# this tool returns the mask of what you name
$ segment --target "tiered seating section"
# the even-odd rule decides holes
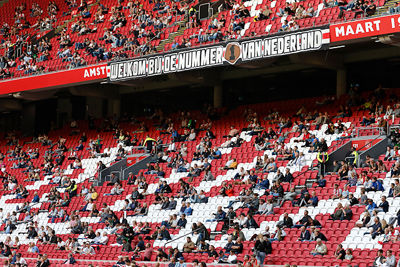
[[[108,166],[119,156],[118,148],[122,145],[128,153],[148,136],[161,138],[164,143],[170,143],[172,138],[153,126],[158,120],[143,119],[143,124],[134,124],[122,118],[118,126],[114,121],[95,122],[78,122],[78,135],[70,135],[77,128],[53,131],[48,137],[42,137],[38,140],[18,138],[18,149],[15,134],[2,141],[3,149],[2,173],[4,189],[1,193],[0,202],[2,221],[0,240],[27,259],[36,258],[37,254],[28,250],[30,243],[36,244],[41,254],[45,253],[55,266],[61,265],[71,251],[81,265],[110,266],[121,256],[132,257],[136,260],[145,260],[143,252],[126,252],[120,244],[120,234],[126,226],[118,224],[125,218],[135,233],[143,233],[132,238],[132,249],[138,244],[140,235],[154,250],[150,255],[151,262],[158,260],[156,250],[160,249],[177,248],[184,261],[189,263],[196,259],[210,263],[218,261],[219,257],[211,257],[204,253],[181,253],[187,238],[170,241],[157,239],[156,228],[161,226],[171,215],[180,213],[182,196],[191,197],[182,189],[182,180],[189,184],[189,191],[195,190],[208,198],[207,203],[191,203],[192,212],[187,212],[187,223],[183,228],[168,228],[171,240],[188,233],[195,243],[199,237],[198,233],[190,234],[193,224],[202,223],[212,237],[206,242],[221,254],[233,230],[232,225],[226,229],[223,222],[212,221],[219,205],[226,211],[230,201],[236,200],[243,189],[250,189],[264,200],[272,198],[267,189],[252,188],[252,183],[233,179],[241,168],[249,171],[257,169],[257,157],[271,158],[283,173],[287,167],[295,179],[290,183],[282,182],[285,193],[292,188],[304,188],[307,180],[317,178],[318,171],[309,167],[316,163],[316,152],[311,152],[302,140],[297,126],[304,125],[309,133],[326,140],[328,147],[333,147],[345,134],[339,132],[328,134],[329,124],[315,125],[312,112],[316,109],[322,114],[326,114],[333,123],[342,122],[347,128],[359,126],[363,118],[370,118],[369,111],[359,106],[352,107],[352,112],[338,118],[338,106],[347,103],[346,99],[330,102],[326,99],[314,98],[254,105],[238,108],[219,120],[208,123],[205,114],[195,111],[171,114],[170,126],[182,134],[187,129],[180,129],[180,125],[188,125],[190,120],[197,120],[197,128],[209,127],[217,138],[211,140],[213,148],[219,147],[221,158],[209,160],[215,180],[203,181],[203,173],[196,177],[189,177],[189,172],[180,172],[168,166],[172,161],[158,163],[165,173],[164,178],[143,171],[144,179],[134,185],[122,180],[123,193],[116,195],[108,195],[114,187],[106,184],[93,190],[99,194],[94,200],[100,215],[93,214],[89,211],[82,211],[85,202],[84,188],[92,188],[91,178],[96,177],[97,165],[100,160]],[[257,226],[253,228],[241,228],[244,237],[242,253],[237,254],[237,260],[243,261],[246,254],[251,256],[254,245],[253,234],[265,233],[267,225],[272,234],[286,212],[295,224],[302,218],[305,210],[321,224],[321,231],[326,237],[327,254],[323,256],[313,256],[309,253],[315,248],[315,241],[307,242],[298,241],[300,230],[296,228],[285,228],[286,235],[282,241],[272,241],[272,254],[266,256],[265,264],[283,265],[287,263],[301,265],[328,266],[352,264],[362,266],[371,265],[375,258],[375,251],[379,248],[394,250],[396,258],[399,246],[398,241],[385,243],[382,234],[374,239],[369,235],[363,235],[369,229],[356,227],[356,223],[367,207],[363,205],[351,206],[353,217],[343,220],[329,220],[339,202],[344,206],[350,202],[344,198],[333,199],[335,183],[342,189],[348,181],[340,180],[337,172],[325,175],[326,186],[307,189],[310,193],[314,192],[320,201],[316,206],[300,207],[288,201],[280,206],[276,204],[271,215],[253,215]],[[246,130],[253,119],[258,120],[264,129],[272,128],[277,136],[269,140],[277,153],[272,150],[258,151],[254,147],[255,137]],[[76,238],[78,250],[58,250],[62,244],[51,239],[50,244],[40,237],[29,238],[31,219],[34,227],[41,237],[42,231],[51,232],[68,244],[68,238]],[[368,192],[367,196],[379,204],[381,195],[389,196],[389,184],[394,182],[390,172],[377,172],[365,167],[365,169],[356,169],[357,173],[366,170],[383,181],[384,192]],[[192,167],[203,164],[193,158],[205,131],[199,131],[194,141],[175,142],[177,152],[186,144],[188,154],[183,157]],[[19,161],[14,158],[25,158],[34,149],[38,150],[39,158],[30,160],[39,174],[40,180],[27,182],[29,173],[27,168],[13,168]],[[171,190],[159,195],[163,197],[176,197],[177,206],[169,210],[161,208],[157,194],[159,181],[166,181]],[[280,141],[284,149],[296,149],[304,154],[304,160],[295,163],[280,156],[281,151],[275,149],[274,143]],[[124,210],[125,199],[130,199],[136,187],[144,197],[137,200],[140,207],[147,205],[147,212],[139,216],[140,208],[133,211]],[[106,234],[108,238],[105,244],[98,246],[92,251],[83,249],[83,243],[94,240],[88,238],[89,228],[101,235]],[[112,132],[113,127],[136,135],[137,141],[127,145],[118,144],[119,135]],[[389,212],[376,214],[387,222],[397,213],[399,207],[398,198],[388,197],[390,205]],[[68,179],[56,183],[58,176],[69,178],[77,184],[77,195],[70,198],[70,202],[62,206],[61,199],[68,199],[71,189],[65,187]],[[345,249],[352,249],[353,259],[341,261],[334,256],[337,244],[342,244]],[[226,147],[226,143],[237,140],[225,137],[232,127],[239,129],[239,136],[243,142],[240,146]],[[55,203],[61,205],[58,209],[63,209],[70,218],[50,218]],[[237,215],[251,213],[240,200],[232,205]],[[238,166],[228,170],[222,170],[229,158],[237,158]],[[257,173],[257,184],[265,174],[271,185],[276,173]],[[83,231],[72,231],[74,214],[82,224]],[[65,159],[59,166],[48,167],[50,161],[55,165],[60,151],[64,151]],[[348,187],[358,199],[363,185]],[[74,168],[74,160],[68,160],[71,155],[81,160],[82,168]],[[87,138],[81,150],[75,151],[84,132]],[[109,208],[117,219],[103,220]],[[10,233],[7,221],[11,221],[17,228]],[[18,193],[23,196],[23,186],[29,192],[27,198],[19,198]],[[376,117],[384,117],[386,110],[378,110]],[[293,123],[290,127],[279,127],[287,120]],[[31,212],[23,211],[23,203],[28,203]],[[390,168],[395,158],[383,162]],[[61,200],[54,200],[53,195],[58,190]],[[368,96],[371,102],[373,112],[375,103],[374,98]],[[167,156],[172,159],[179,153],[171,152]],[[46,161],[43,157],[51,154],[53,159]],[[39,194],[39,202],[34,202],[35,193]],[[388,122],[392,123],[392,116],[387,116]],[[7,249],[3,249],[3,255],[8,256]],[[381,99],[381,103],[395,104]],[[101,143],[100,151],[94,148]],[[225,194],[221,194],[222,187],[226,189]],[[103,131],[99,134],[97,129],[102,127]],[[20,242],[13,242],[17,236]],[[49,146],[48,139],[54,144]],[[15,217],[9,217],[15,211]]]
[[[338,6],[331,6],[331,1],[327,2],[308,0],[297,3],[293,1],[268,1],[264,0],[236,1],[227,1],[212,19],[198,21],[192,18],[192,8],[197,5],[198,1],[130,1],[93,0],[77,1],[48,0],[28,1],[6,1],[0,9],[1,20],[1,54],[6,56],[0,62],[0,78],[7,78],[78,67],[112,59],[132,57],[191,46],[247,37],[264,35],[281,31],[287,31],[329,24],[345,19],[353,19],[359,10],[355,8],[344,11],[344,16],[339,16],[340,11]],[[57,29],[57,35],[49,40],[40,41],[32,51],[26,50],[16,61],[8,59],[13,55],[8,51],[14,49],[22,41],[30,43],[34,36],[43,36],[46,23]],[[373,3],[378,7],[384,4],[384,0],[378,0]],[[346,7],[345,2],[340,1],[341,8]],[[286,20],[288,27],[282,27]]]

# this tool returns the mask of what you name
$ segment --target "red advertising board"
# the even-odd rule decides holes
[[[89,66],[87,67],[75,69],[61,71],[42,74],[40,75],[30,76],[0,81],[0,95],[30,90],[40,89],[72,84],[76,84],[84,82],[93,81],[99,80],[107,78],[107,73],[110,71],[106,64],[101,64],[99,65]]]
[[[388,34],[396,32],[400,32],[400,15],[392,15],[390,16],[386,16],[362,20],[355,21],[333,25],[330,25],[330,41],[335,42],[368,37]]]
[[[383,139],[373,139],[375,140],[369,139],[363,139],[359,140],[352,140],[352,146],[358,150],[359,151],[363,151],[367,150],[382,140]]]

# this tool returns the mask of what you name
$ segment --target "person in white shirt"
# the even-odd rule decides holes
[[[325,255],[327,252],[327,248],[325,244],[324,244],[320,238],[318,238],[317,241],[315,249],[311,251],[311,253],[313,256],[320,255]]]
[[[387,250],[386,253],[386,265],[389,267],[395,267],[396,265],[396,259],[392,252],[392,250]]]
[[[15,264],[20,264],[20,266],[28,266],[26,260],[22,257],[20,253],[17,253],[16,256]]]
[[[234,220],[234,222],[238,222],[240,227],[244,227],[244,226],[246,223],[248,219],[247,218],[244,213],[241,213],[238,218]]]
[[[108,238],[109,240],[107,233],[105,232],[103,232],[102,236],[101,234],[100,242],[101,244],[106,245],[108,242]]]
[[[95,253],[95,252],[92,246],[87,242],[86,242],[83,247],[81,251],[81,254],[88,255],[94,255]]]
[[[263,200],[261,200],[261,205],[259,207],[258,213],[262,215],[266,215],[273,214],[273,206],[272,199],[270,199],[266,202]]]
[[[236,264],[237,262],[237,257],[231,249],[230,254],[227,259],[228,264],[229,263]]]
[[[118,195],[123,194],[121,193],[125,190],[121,187],[121,185],[117,183],[118,184],[114,184],[116,185],[111,189],[110,194],[104,194],[107,195]]]

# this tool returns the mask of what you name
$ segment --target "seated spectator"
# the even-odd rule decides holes
[[[381,203],[378,205],[377,212],[383,212],[387,213],[389,210],[389,204],[387,200],[386,201],[386,196],[382,196],[381,199]]]
[[[377,236],[382,234],[383,232],[382,225],[378,217],[375,217],[373,223],[369,228],[371,229],[369,230],[371,231],[364,233],[364,235],[369,234],[371,234],[373,240],[374,239],[377,237]]]
[[[354,197],[353,193],[350,193],[349,196],[348,201],[349,199],[350,205],[351,206],[353,206],[359,204],[359,200],[355,197]]]
[[[214,215],[215,215],[214,219],[212,219],[206,220],[210,222],[215,221],[219,222],[220,221],[225,221],[226,219],[226,213],[227,212],[223,211],[222,206],[218,206],[217,211]]]
[[[307,230],[305,226],[302,226],[300,229],[300,235],[298,239],[298,241],[309,241],[311,238],[310,232]]]
[[[296,223],[297,224],[292,227],[296,228],[300,228],[308,223],[309,219],[312,218],[308,215],[308,211],[306,210],[305,209],[303,217]]]
[[[272,199],[270,199],[266,202],[263,198],[262,200],[261,198],[260,203],[257,213],[256,211],[256,214],[267,215],[274,214],[273,207]]]
[[[292,228],[293,226],[293,219],[290,217],[289,217],[288,213],[284,213],[283,218],[283,220],[278,222],[277,225],[280,225],[286,228]]]
[[[311,254],[314,256],[318,255],[322,255],[322,256],[327,254],[327,248],[325,244],[323,243],[321,239],[317,239],[316,244],[316,245],[315,249],[311,251]]]
[[[346,253],[341,244],[338,244],[336,249],[334,253],[335,258],[339,260],[344,260],[345,258]]]
[[[383,255],[383,250],[381,249],[380,248],[377,252],[377,256],[374,261],[373,264],[373,266],[383,266],[385,264],[386,260],[386,259]]]
[[[291,188],[290,191],[285,193],[283,197],[281,203],[280,201],[280,206],[282,206],[285,201],[291,201],[292,203],[292,205],[294,205],[294,201],[296,198],[298,194],[296,193],[294,188]]]
[[[366,190],[367,192],[372,191],[376,192],[377,191],[384,191],[384,189],[382,185],[381,181],[379,181],[376,177],[372,177],[372,182],[371,186],[367,187],[366,186]]]
[[[377,206],[373,201],[372,199],[368,199],[367,203],[368,203],[367,207],[366,208],[369,213],[372,214],[372,213],[377,207]]]
[[[186,242],[183,247],[183,252],[187,253],[191,253],[192,251],[196,249],[195,243],[192,241],[190,237],[185,238],[187,239]]]
[[[340,202],[339,202],[336,207],[334,213],[330,216],[332,220],[341,220],[344,216],[345,212],[344,208]]]
[[[325,180],[324,176],[320,175],[318,180],[317,181],[317,186],[322,188],[326,186],[326,178]]]
[[[104,194],[105,196],[114,195],[121,195],[124,190],[120,184],[118,182],[117,185],[116,183],[112,189],[111,189],[110,193],[106,194]]]
[[[334,199],[338,199],[342,197],[342,190],[340,189],[338,184],[334,184],[333,194],[332,194],[331,198]]]

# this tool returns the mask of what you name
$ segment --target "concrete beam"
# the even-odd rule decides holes
[[[86,85],[83,90],[82,87],[71,87],[70,86],[69,91],[72,95],[79,96],[83,96],[92,97],[105,98],[109,99],[112,98],[114,99],[119,98],[119,91],[118,87],[114,86],[109,86],[101,84],[91,84],[93,85]]]
[[[299,71],[307,68],[303,65],[295,64],[289,64],[291,65],[273,66],[269,67],[260,69],[242,69],[234,70],[227,72],[223,72],[221,75],[221,80],[239,79],[243,78],[256,76],[266,74],[271,74],[283,72]]]
[[[344,63],[352,63],[366,61],[383,59],[388,58],[400,57],[400,49],[397,47],[390,46],[386,47],[368,50],[361,50],[354,52],[349,53],[344,56]]]
[[[147,83],[142,83],[142,85],[138,86],[132,85],[134,86],[122,85],[124,86],[119,86],[119,90],[120,94],[128,94],[138,92],[150,91],[169,88],[173,87],[177,87],[184,86],[192,84],[192,83],[185,81],[174,80],[172,81],[155,82]]]
[[[342,56],[333,52],[327,51],[322,51],[324,52],[304,53],[300,53],[289,55],[290,61],[295,64],[302,64],[307,66],[314,67],[337,70],[335,69],[343,68],[343,60]]]

